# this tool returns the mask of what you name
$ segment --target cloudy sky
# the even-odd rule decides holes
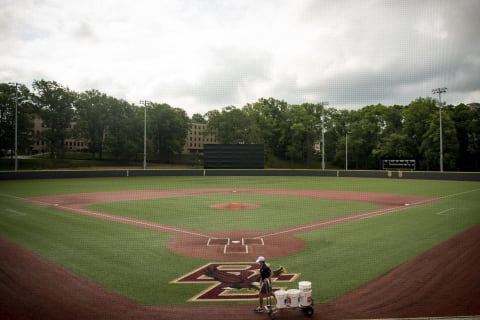
[[[76,1],[54,0],[0,0],[0,82],[19,82],[31,86],[32,80],[54,80],[77,92],[94,89],[133,103],[145,99],[182,108],[190,115],[232,105],[240,108],[261,98],[272,97],[292,103],[328,101],[331,108],[356,108],[371,104],[406,104],[419,97],[432,96],[431,89],[445,86],[449,90],[441,97],[449,104],[480,102],[480,0],[434,0],[430,1],[378,0],[216,0],[88,0]]]

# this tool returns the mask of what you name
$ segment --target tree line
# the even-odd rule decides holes
[[[45,141],[51,158],[63,158],[66,151],[65,141],[70,138],[87,142],[87,149],[93,159],[102,160],[105,153],[118,160],[137,160],[138,154],[143,154],[145,109],[148,117],[147,136],[149,157],[160,162],[169,162],[176,155],[182,152],[187,133],[191,125],[191,120],[184,110],[163,104],[153,102],[142,105],[136,105],[95,90],[90,90],[78,93],[54,81],[34,80],[31,91],[24,85],[0,84],[0,118],[1,124],[0,139],[3,153],[14,148],[15,104],[17,100],[18,142],[19,154],[28,153],[33,142],[39,140]],[[45,128],[42,132],[33,132],[33,118],[39,115]]]
[[[315,168],[322,159],[328,168],[369,169],[381,169],[381,159],[416,159],[416,170],[439,170],[440,164],[440,111],[442,115],[443,158],[445,170],[480,171],[480,110],[463,104],[440,106],[437,100],[430,98],[418,98],[405,106],[398,105],[386,106],[381,104],[365,106],[356,110],[347,110],[328,107],[322,103],[291,104],[274,98],[261,98],[240,108],[228,105],[220,110],[212,110],[203,115],[195,113],[190,119],[184,110],[155,102],[133,104],[94,90],[77,93],[54,81],[34,80],[31,91],[24,85],[0,84],[0,139],[2,151],[13,150],[15,117],[15,101],[17,101],[18,151],[26,153],[34,140],[45,140],[51,157],[62,157],[65,152],[65,140],[71,138],[86,141],[92,159],[102,159],[105,152],[120,160],[136,160],[138,154],[143,154],[145,111],[147,115],[147,145],[149,158],[161,162],[169,162],[182,151],[188,131],[193,123],[207,123],[207,133],[215,133],[218,142],[227,144],[250,143],[264,144],[266,166],[297,164]],[[46,128],[40,136],[32,131],[34,115],[41,116]]]
[[[326,107],[324,103],[313,104],[309,103],[291,105],[273,98],[266,99],[262,98],[239,109],[229,106],[220,111],[214,110],[207,113],[209,127],[216,130],[221,143],[263,143],[265,147],[267,162],[272,159],[281,159],[285,161],[305,162],[308,168],[310,163],[321,160],[322,153],[329,167],[355,169],[381,169],[382,159],[410,159],[416,161],[416,170],[440,170],[440,140],[439,101],[428,97],[416,99],[406,106],[397,105],[387,106],[380,104],[366,106],[357,110],[344,110]],[[441,109],[442,114],[443,158],[445,170],[479,171],[480,167],[480,109],[460,104],[456,106],[443,105]],[[323,153],[316,146],[324,140]]]

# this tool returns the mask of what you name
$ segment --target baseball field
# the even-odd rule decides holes
[[[275,274],[273,285],[275,289],[297,288],[300,281],[311,281],[316,319],[469,316],[480,315],[480,182],[320,177],[126,177],[122,178],[58,179],[0,181],[0,317],[15,319],[42,318],[47,319],[86,318],[151,319],[259,319],[268,316],[255,314],[257,272],[256,257],[263,254]],[[286,310],[280,317],[293,319],[306,317],[295,310]]]

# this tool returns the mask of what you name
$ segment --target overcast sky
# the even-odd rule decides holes
[[[33,80],[53,80],[77,92],[93,89],[133,103],[145,99],[185,109],[189,115],[233,105],[240,108],[263,97],[284,100],[289,104],[328,101],[331,108],[358,108],[369,104],[404,105],[419,97],[433,97],[431,90],[442,86],[449,89],[441,98],[449,104],[480,102],[480,0],[391,1],[295,0],[97,0],[66,1],[62,0],[0,0],[0,82],[18,82],[31,86]]]

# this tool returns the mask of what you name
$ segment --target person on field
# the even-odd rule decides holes
[[[267,265],[263,256],[259,256],[256,261],[260,266],[259,273],[260,271],[260,283],[259,302],[259,306],[254,310],[257,312],[264,312],[264,307],[263,302],[264,298],[274,295],[271,285],[271,280],[272,272],[268,265]]]

